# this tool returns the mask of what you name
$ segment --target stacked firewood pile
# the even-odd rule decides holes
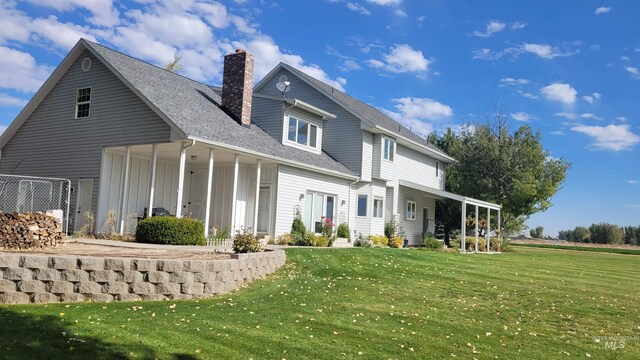
[[[0,245],[7,249],[22,249],[39,248],[55,246],[61,243],[63,228],[59,219],[48,213],[38,212],[14,213],[6,213],[0,212]]]

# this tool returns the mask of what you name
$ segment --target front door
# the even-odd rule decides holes
[[[74,230],[77,231],[83,227],[84,223],[84,212],[91,211],[93,188],[93,179],[79,179],[78,184],[78,189],[76,203],[76,211],[74,223]]]
[[[190,172],[188,211],[191,217],[199,220],[204,221],[206,201],[206,192],[207,176],[208,174],[206,170],[195,170]]]
[[[429,230],[429,209],[427,208],[423,208],[422,227],[422,233],[423,237]]]
[[[261,186],[259,192],[258,214],[257,223],[257,232],[261,234],[270,234],[271,214],[271,186]]]

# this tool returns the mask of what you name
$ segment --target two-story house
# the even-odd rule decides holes
[[[118,232],[134,231],[136,219],[157,211],[179,216],[187,215],[203,220],[207,234],[214,229],[251,229],[254,233],[273,237],[289,231],[295,216],[300,216],[309,230],[318,231],[323,216],[338,224],[347,222],[352,230],[366,234],[383,234],[385,222],[395,219],[411,244],[418,244],[424,231],[434,231],[435,199],[444,197],[499,210],[499,206],[444,192],[445,165],[456,161],[380,111],[286,64],[280,64],[253,87],[253,55],[243,51],[225,56],[223,87],[215,87],[195,81],[83,39],[78,42],[0,138],[0,172],[34,176],[68,178],[72,181],[71,208],[71,229],[80,229],[83,211],[96,213],[96,231],[100,231],[107,219],[115,219]],[[275,86],[283,80],[286,75],[288,93]]]

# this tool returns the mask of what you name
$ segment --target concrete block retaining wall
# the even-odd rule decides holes
[[[119,301],[156,300],[201,298],[229,292],[275,271],[285,263],[286,256],[282,249],[260,253],[244,254],[233,254],[231,259],[221,260],[188,260],[117,258],[8,254],[0,254],[0,303],[9,304],[97,301]]]

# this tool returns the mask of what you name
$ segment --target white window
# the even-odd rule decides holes
[[[395,144],[395,140],[385,137],[383,139],[383,156],[385,160],[392,161],[394,160]]]
[[[317,126],[306,121],[295,117],[289,116],[288,125],[288,140],[295,143],[315,148],[317,147],[317,138],[318,128]]]
[[[406,220],[415,220],[416,218],[416,203],[413,201],[407,201],[406,216]]]
[[[357,216],[360,217],[366,217],[367,215],[367,210],[368,196],[366,195],[358,195],[357,198]]]
[[[373,204],[373,217],[378,218],[382,218],[383,216],[383,200],[380,198],[375,198]]]
[[[435,176],[438,177],[439,177],[439,161],[436,160],[435,167]]]
[[[83,118],[88,118],[90,114],[91,92],[92,89],[90,87],[86,88],[82,88],[77,90],[76,99],[76,119]]]

